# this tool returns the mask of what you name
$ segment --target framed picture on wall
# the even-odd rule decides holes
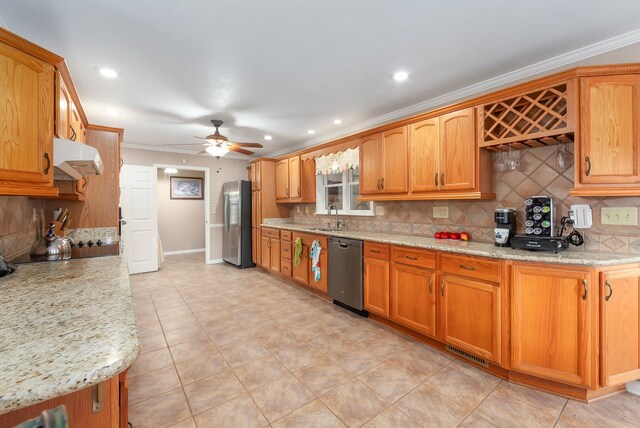
[[[201,178],[170,176],[170,199],[185,199],[189,200],[196,199],[203,199],[203,179]]]

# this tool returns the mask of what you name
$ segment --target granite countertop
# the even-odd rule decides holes
[[[140,347],[125,256],[110,256],[55,262],[43,262],[19,265],[15,273],[0,279],[0,414],[97,384],[116,375],[129,367],[137,357]]]
[[[500,247],[496,247],[493,243],[485,243],[468,241],[442,240],[428,237],[376,232],[342,230],[338,231],[315,230],[313,226],[288,223],[265,223],[260,226],[278,229],[291,230],[316,234],[348,238],[441,251],[462,254],[518,261],[543,262],[597,267],[633,263],[640,263],[640,255],[619,254],[599,252],[575,251],[566,250],[557,254],[545,252],[537,252]]]

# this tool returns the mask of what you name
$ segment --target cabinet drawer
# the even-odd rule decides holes
[[[281,272],[284,276],[291,277],[292,275],[292,264],[290,259],[281,258]]]
[[[291,252],[292,254],[291,248],[292,246],[290,242],[283,241],[282,243],[281,241],[281,258],[284,259],[291,260]]]
[[[427,268],[435,269],[435,253],[424,250],[412,249],[394,246],[391,249],[391,259],[393,262]]]
[[[365,241],[364,246],[364,257],[368,257],[386,260],[390,259],[389,258],[389,245],[385,244],[373,243]]]
[[[292,237],[292,232],[288,230],[281,230],[280,232],[280,236],[281,240],[286,241],[291,241]]]
[[[473,257],[445,254],[441,254],[441,271],[462,276],[500,283],[500,266],[498,260],[480,257]]]
[[[262,236],[270,237],[278,239],[280,239],[280,230],[274,229],[264,228],[263,226],[262,231]]]

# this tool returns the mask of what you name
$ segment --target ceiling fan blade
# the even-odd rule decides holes
[[[254,152],[237,147],[230,146],[229,149],[231,151],[247,155],[253,155],[254,153]]]
[[[258,143],[250,143],[236,142],[232,142],[231,144],[238,147],[248,147],[259,148],[263,148],[263,145]]]

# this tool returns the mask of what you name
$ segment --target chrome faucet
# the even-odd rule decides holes
[[[332,203],[331,202],[328,206],[328,215],[331,215],[331,210],[334,209],[335,209],[336,213],[336,217],[335,230],[340,230],[342,225],[343,224],[339,221],[338,214],[338,209],[336,205]]]

